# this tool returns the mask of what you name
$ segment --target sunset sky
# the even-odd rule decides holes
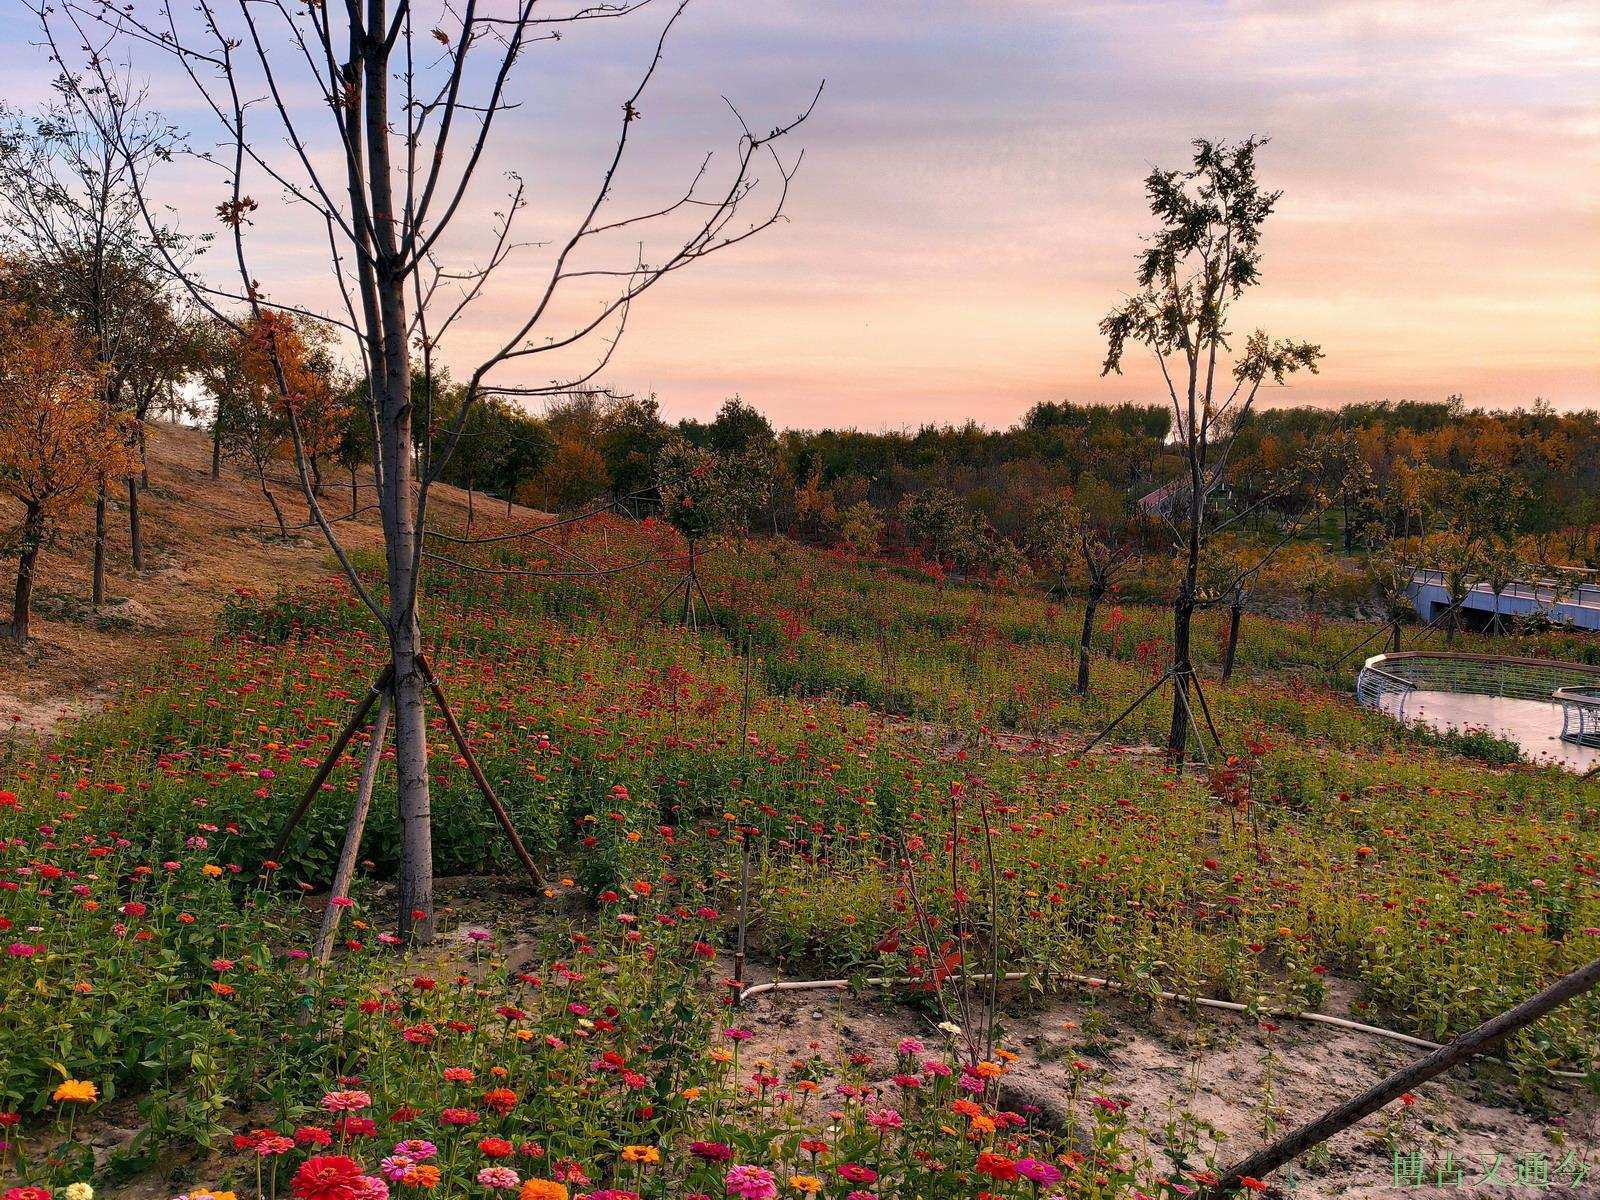
[[[1130,285],[1138,240],[1149,224],[1140,184],[1152,165],[1182,166],[1192,137],[1271,136],[1260,163],[1264,182],[1285,192],[1265,244],[1265,283],[1238,321],[1323,344],[1324,372],[1270,402],[1332,403],[1464,393],[1469,403],[1500,408],[1544,398],[1559,408],[1600,407],[1600,5],[1584,2],[1349,0],[1232,3],[1009,0],[695,0],[641,109],[630,195],[664,197],[689,176],[704,151],[730,146],[727,96],[761,129],[792,116],[823,77],[827,90],[795,144],[806,152],[783,226],[666,282],[640,305],[607,377],[614,387],[658,393],[666,416],[703,416],[736,391],[783,425],[892,427],[968,419],[1005,426],[1038,400],[1160,399],[1157,378],[1143,362],[1121,379],[1100,379],[1097,320]],[[532,189],[524,237],[558,238],[596,176],[620,102],[667,10],[588,27],[530,57],[492,165],[521,171]],[[322,234],[302,217],[261,223],[255,268],[275,296],[315,293]],[[462,367],[513,319],[538,273],[531,264],[480,306],[447,354]],[[0,62],[15,104],[40,94],[49,76],[20,20]],[[198,131],[201,117],[169,66],[144,62],[155,104]],[[217,199],[180,175],[171,201],[196,223]]]

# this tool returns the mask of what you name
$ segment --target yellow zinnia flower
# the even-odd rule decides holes
[[[91,1103],[98,1099],[98,1088],[93,1082],[71,1079],[67,1079],[55,1089],[52,1095],[54,1102]]]

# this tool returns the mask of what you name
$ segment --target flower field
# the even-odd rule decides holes
[[[3,1173],[17,1200],[124,1186],[188,1163],[187,1195],[377,1200],[385,1196],[562,1197],[1124,1197],[1192,1194],[1219,1164],[1214,1144],[1132,1130],[1114,1078],[1097,1075],[1060,1115],[1017,1100],[1015,1047],[991,1038],[970,973],[1014,972],[1049,990],[1080,974],[1113,980],[1136,1006],[1165,991],[1241,1001],[1260,1017],[1319,1007],[1333,979],[1352,983],[1359,1018],[1435,1041],[1459,1033],[1600,953],[1600,801],[1592,784],[1546,769],[1496,770],[1355,707],[1347,696],[1353,665],[1329,666],[1368,629],[1251,617],[1233,681],[1208,687],[1228,756],[1180,779],[1140,752],[1074,753],[1165,667],[1166,613],[1128,602],[1102,622],[1090,695],[1072,696],[1078,615],[1034,592],[979,589],[786,544],[727,545],[705,568],[716,627],[690,634],[647,612],[674,580],[668,565],[609,579],[544,578],[443,566],[430,578],[432,655],[482,766],[552,881],[545,893],[444,915],[439,947],[400,954],[390,933],[399,828],[383,779],[333,962],[318,971],[309,955],[356,781],[359,739],[277,864],[264,861],[280,827],[379,661],[375,632],[341,583],[233,599],[212,641],[126,687],[115,704],[46,745],[17,740],[0,753]],[[749,1032],[728,980],[744,874],[750,957],[788,978],[900,976],[927,1029],[884,1057],[775,1061],[740,1053]],[[1491,1072],[1527,1105],[1554,1112],[1600,1053],[1600,999],[1589,995],[1515,1037]],[[436,869],[442,877],[508,873],[516,863],[436,716],[431,742]],[[596,519],[571,546],[666,559],[673,535],[657,525]],[[477,551],[471,566],[515,573],[548,565],[509,544]],[[1114,739],[1134,748],[1159,738],[1163,713],[1148,705]],[[85,1133],[111,1112],[138,1134],[110,1150]],[[1526,649],[1579,657],[1590,647],[1547,640]]]

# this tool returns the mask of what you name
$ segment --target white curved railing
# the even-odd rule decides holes
[[[1384,709],[1383,700],[1389,696],[1399,696],[1392,714],[1403,719],[1406,700],[1416,688],[1416,683],[1385,670],[1377,664],[1387,656],[1381,654],[1367,660],[1357,677],[1356,690],[1358,701],[1363,707],[1374,709]]]
[[[1563,715],[1562,740],[1591,747],[1600,747],[1600,686],[1559,688],[1553,694],[1552,699],[1561,706]]]
[[[1356,680],[1357,701],[1366,708],[1383,709],[1403,720],[1408,699],[1416,691],[1453,692],[1540,702],[1560,706],[1563,716],[1562,738],[1570,742],[1600,746],[1600,667],[1554,660],[1417,651],[1374,655],[1366,660]],[[1397,704],[1385,704],[1386,697],[1399,697]]]

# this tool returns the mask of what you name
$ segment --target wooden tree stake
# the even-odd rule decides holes
[[[279,862],[296,827],[310,809],[325,782],[376,700],[382,695],[387,695],[394,678],[393,665],[387,665],[383,670],[360,702],[319,766],[296,809],[292,813],[267,856],[268,861]]]
[[[447,727],[458,747],[470,774],[492,811],[522,865],[537,886],[542,889],[546,886],[546,880],[524,844],[510,817],[478,763],[436,677],[431,669],[431,665],[423,655],[417,654],[415,660],[429,689],[438,705]]]
[[[352,811],[331,886],[329,902],[324,911],[315,950],[315,961],[320,965],[326,964],[331,956],[334,936],[342,914],[342,907],[333,902],[348,896],[371,803],[376,779],[388,730],[391,702],[390,694],[385,692],[381,699],[372,730],[354,807]]]
[[[1137,709],[1173,676],[1173,670],[1169,668],[1136,699],[1130,704],[1084,746],[1075,757],[1084,757],[1104,740],[1130,715]]]
[[[1245,1178],[1259,1180],[1306,1151],[1461,1062],[1492,1049],[1511,1034],[1600,983],[1600,958],[1560,979],[1513,1008],[1502,1013],[1383,1080],[1230,1168],[1215,1187],[1207,1189],[1199,1200],[1216,1200],[1237,1194]]]

